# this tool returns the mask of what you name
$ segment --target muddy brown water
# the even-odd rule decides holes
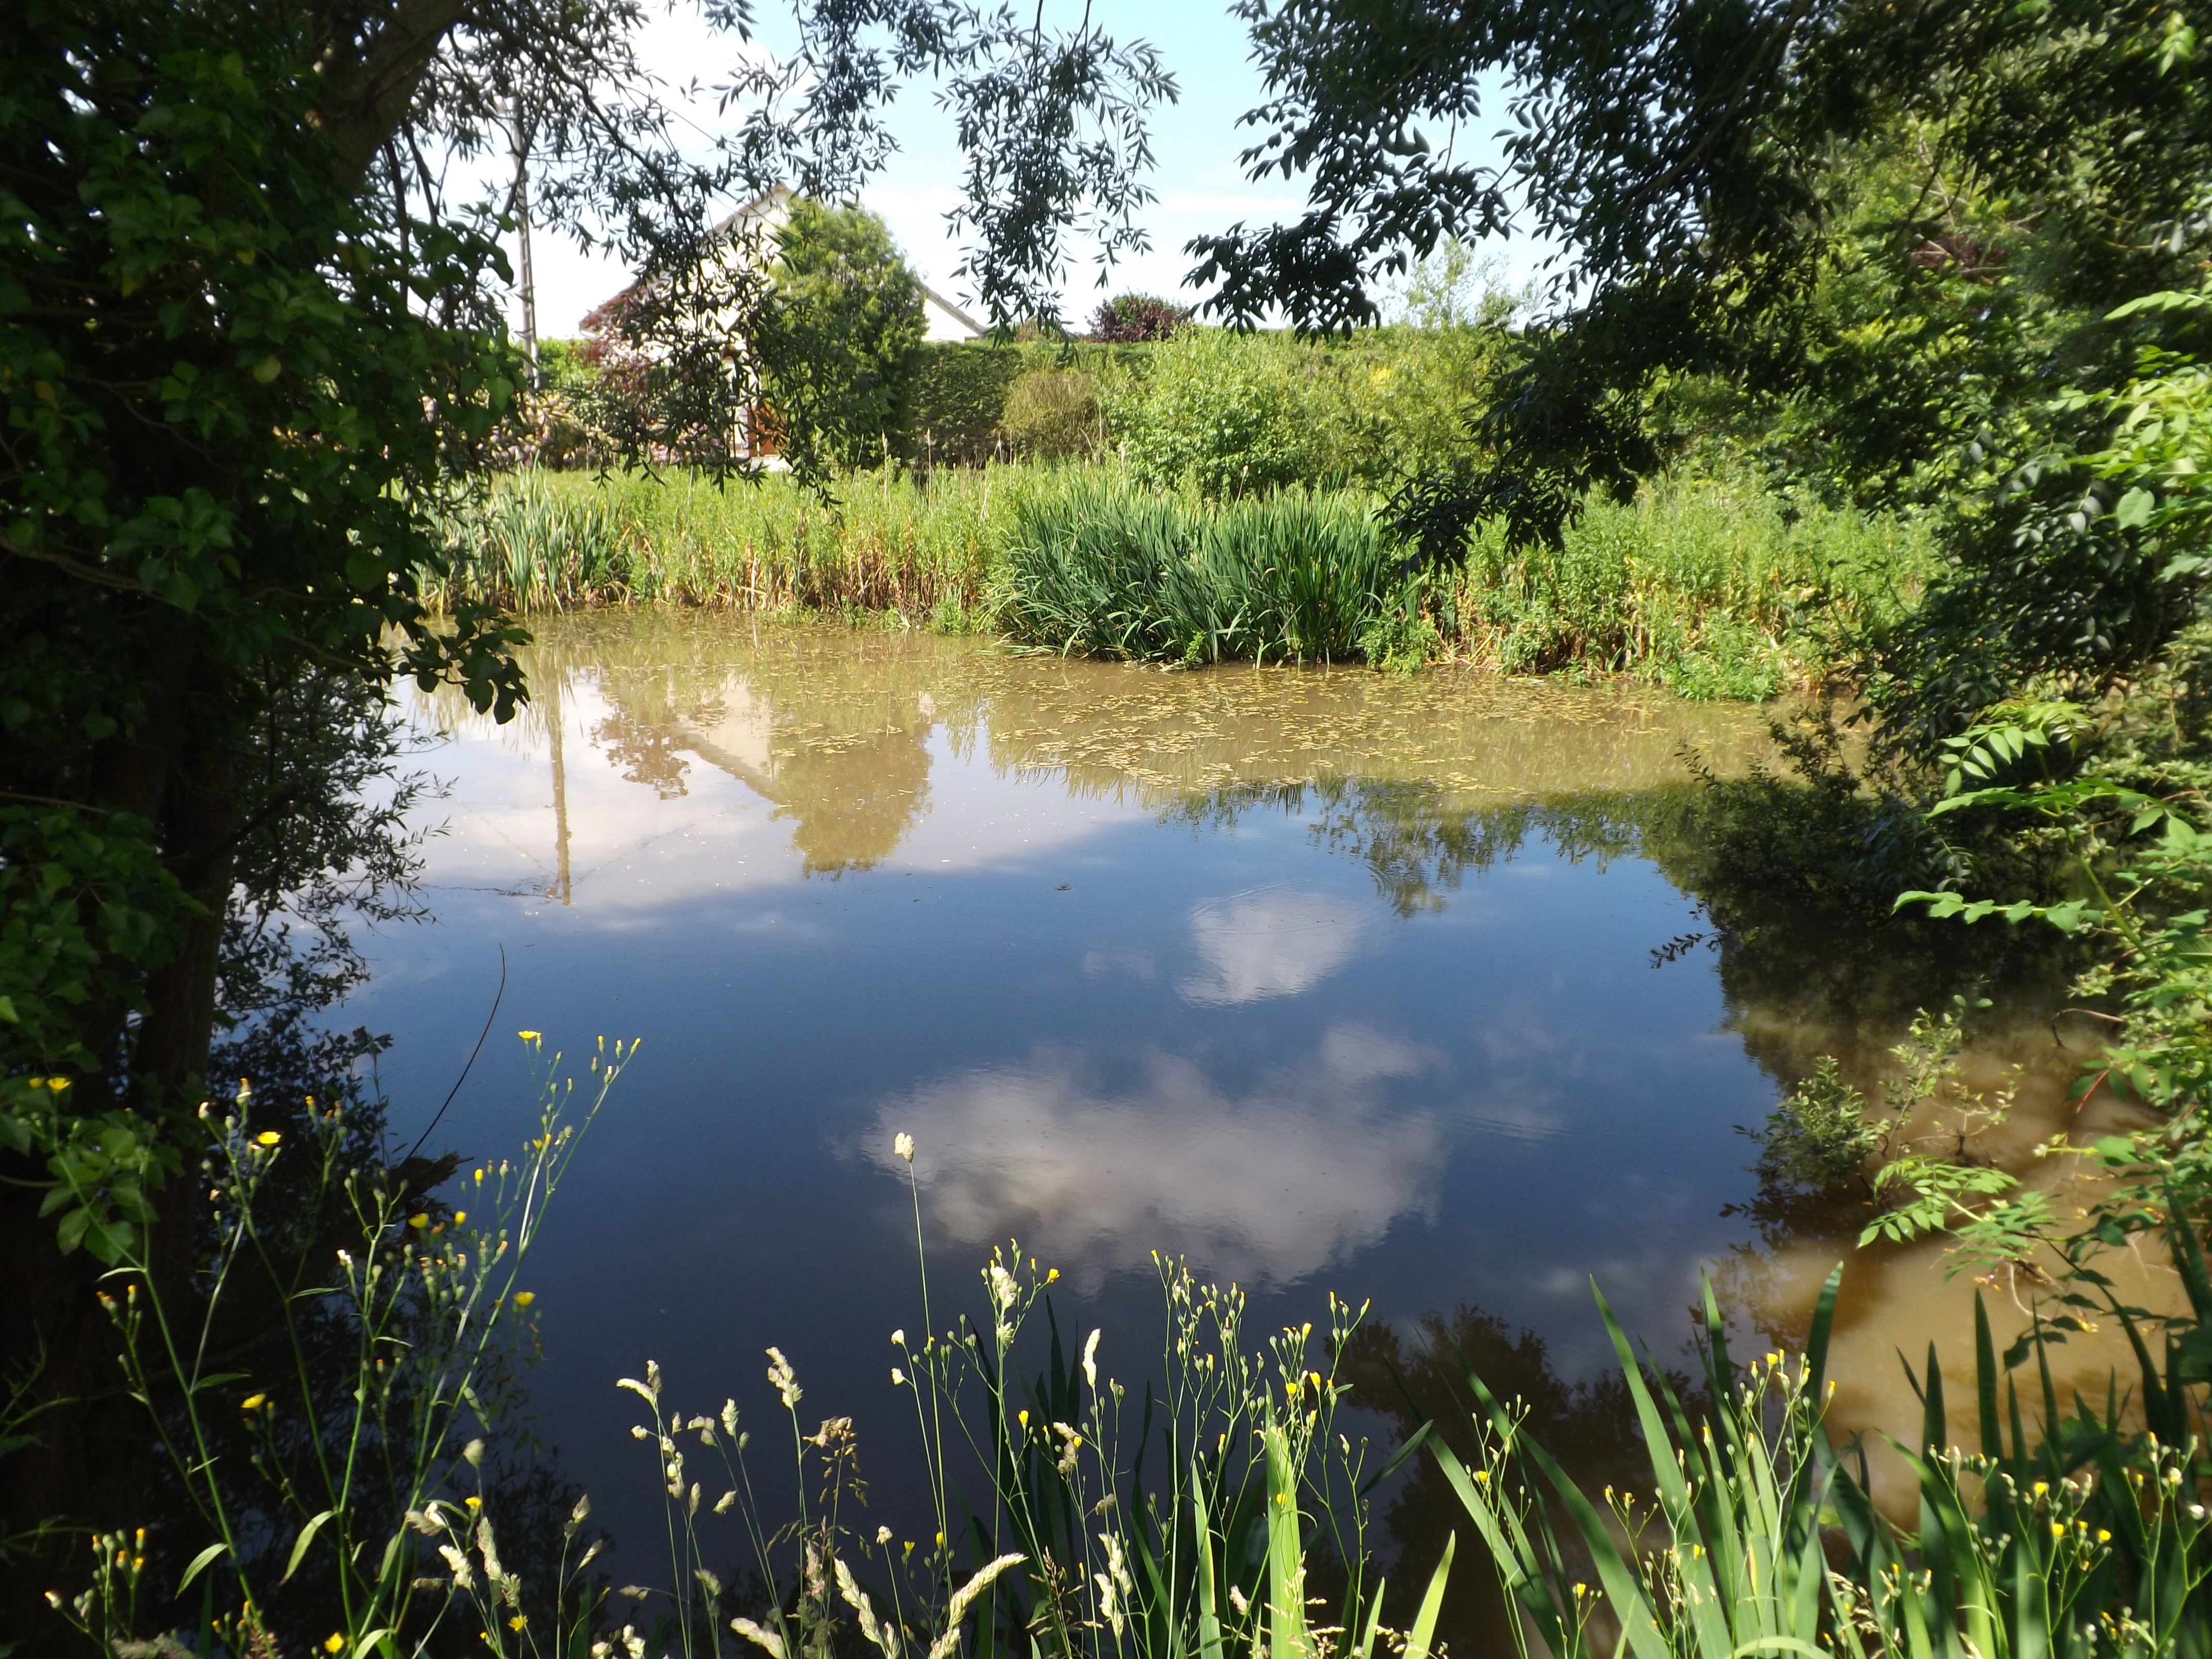
[[[1711,939],[1693,859],[1661,830],[1700,771],[1729,776],[1774,760],[1761,710],[1440,670],[1409,678],[1348,669],[1158,670],[1014,654],[976,641],[663,611],[556,617],[538,624],[532,708],[503,729],[436,698],[414,709],[450,796],[423,809],[432,923],[375,937],[373,981],[347,1013],[397,1039],[381,1072],[407,1140],[461,1073],[506,963],[494,1036],[435,1136],[472,1158],[507,1152],[531,1121],[518,1028],[580,1057],[602,1033],[645,1045],[592,1134],[535,1260],[543,1359],[529,1376],[535,1429],[621,1540],[659,1534],[653,1472],[615,1380],[656,1359],[687,1411],[735,1397],[757,1425],[772,1418],[763,1351],[775,1343],[797,1365],[810,1413],[854,1416],[885,1517],[912,1498],[919,1472],[889,1375],[894,1328],[920,1329],[912,1215],[894,1134],[911,1135],[938,1309],[981,1304],[974,1272],[999,1242],[1055,1267],[1060,1329],[1102,1328],[1101,1370],[1144,1377],[1160,1352],[1156,1249],[1252,1294],[1251,1331],[1321,1317],[1327,1292],[1372,1304],[1365,1355],[1378,1445],[1412,1420],[1384,1392],[1385,1359],[1436,1382],[1437,1340],[1451,1334],[1595,1472],[1632,1474],[1637,1448],[1601,1381],[1611,1365],[1590,1285],[1668,1363],[1681,1364],[1701,1273],[1713,1273],[1747,1344],[1790,1341],[1829,1266],[1851,1255],[1837,1340],[1838,1420],[1902,1429],[1916,1411],[1897,1358],[1942,1343],[1954,1400],[1971,1401],[1970,1280],[1930,1247],[1851,1253],[1856,1216],[1811,1223],[1759,1203],[1745,1135],[1824,1047],[1877,1053],[1909,1008],[1832,1034],[1808,1025],[1807,991],[1846,940],[1735,969]],[[1977,1065],[2027,1066],[2021,1107],[1990,1146],[2049,1185],[2073,1177],[2027,1149],[2073,1122],[2065,1054],[2044,1026],[2027,1023],[1978,1053]],[[1383,1542],[1413,1577],[1452,1519],[1436,1483],[1420,1476],[1388,1498]],[[1462,1650],[1489,1645],[1480,1567],[1461,1573]],[[2112,1355],[2085,1343],[2069,1361],[2094,1382]],[[2002,1333],[2019,1319],[2002,1286],[1990,1293]]]

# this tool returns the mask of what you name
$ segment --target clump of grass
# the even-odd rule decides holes
[[[1698,698],[1762,699],[1826,677],[1853,629],[1898,614],[1918,592],[1926,567],[1926,544],[1911,526],[1819,507],[1790,517],[1765,494],[1709,483],[1676,483],[1647,494],[1632,505],[1593,499],[1556,549],[1510,550],[1494,531],[1476,537],[1456,597],[1461,646],[1506,672],[1628,676]]]
[[[1023,501],[1003,556],[994,610],[1016,640],[1068,653],[1194,663],[1237,659],[1317,662],[1358,660],[1366,655],[1376,621],[1401,599],[1406,583],[1400,556],[1360,497],[1291,490],[1215,507],[1110,483],[1086,483]]]
[[[1025,495],[1060,486],[1061,469],[1031,466],[940,472],[927,483],[880,474],[845,478],[830,501],[781,475],[720,483],[690,474],[525,473],[501,483],[484,507],[454,526],[453,573],[435,597],[479,597],[526,611],[590,603],[653,601],[757,610],[895,615],[953,630],[974,626],[980,617],[995,548],[1010,526],[1012,506]]]
[[[622,516],[605,498],[562,488],[557,475],[526,472],[503,482],[483,501],[448,525],[451,564],[435,597],[446,604],[459,597],[477,599],[522,611],[549,609],[618,590],[626,581],[630,564],[629,538]]]

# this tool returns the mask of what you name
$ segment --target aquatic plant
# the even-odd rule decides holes
[[[448,610],[458,599],[479,600],[521,611],[556,608],[581,599],[619,592],[628,584],[630,564],[624,521],[608,500],[561,489],[550,474],[526,471],[500,481],[482,501],[449,522],[446,532],[451,552],[447,570],[436,582],[435,603]]]
[[[1699,697],[1763,698],[1825,678],[1856,629],[1903,615],[1923,582],[1929,556],[1923,536],[1911,525],[1817,507],[1789,520],[1762,491],[1689,481],[1662,485],[1626,506],[1594,496],[1565,528],[1559,546],[1511,547],[1498,526],[1475,536],[1455,592],[1459,640],[1470,653],[1509,672],[1620,673]]]
[[[454,574],[433,588],[439,603],[487,599],[526,611],[594,602],[660,601],[897,617],[954,630],[996,624],[1018,641],[1065,651],[1160,660],[1363,661],[1400,667],[1461,656],[1511,672],[1630,676],[1695,697],[1759,698],[1826,676],[1861,624],[1899,614],[1918,586],[1923,549],[1911,527],[1818,510],[1787,522],[1764,497],[1707,485],[1672,486],[1630,507],[1594,501],[1558,549],[1508,552],[1496,538],[1477,538],[1463,569],[1413,576],[1362,491],[1289,488],[1219,502],[1141,490],[1120,465],[1026,463],[896,478],[886,471],[837,480],[830,501],[781,476],[718,484],[686,475],[518,474],[453,527]]]
[[[1398,556],[1361,497],[1291,490],[1218,506],[1143,493],[1121,483],[1089,483],[1026,499],[1018,507],[994,588],[994,613],[1012,638],[1064,652],[1199,664],[1232,659],[1326,662],[1359,660],[1380,617],[1407,603]]]
[[[1820,1296],[1806,1352],[1795,1364],[1779,1351],[1737,1368],[1709,1282],[1698,1345],[1711,1410],[1698,1423],[1656,1367],[1638,1358],[1601,1295],[1599,1306],[1643,1430],[1653,1482],[1650,1498],[1608,1487],[1598,1501],[1579,1489],[1470,1370],[1481,1452],[1472,1469],[1438,1437],[1430,1443],[1526,1619],[1515,1638],[1555,1659],[1606,1653],[1650,1659],[1738,1659],[1747,1654],[1954,1656],[2196,1656],[2212,1647],[2212,1546],[2203,1503],[2202,1385],[2170,1358],[2162,1376],[2142,1348],[2147,1426],[2130,1431],[2118,1395],[2101,1414],[2081,1400],[2064,1419],[2039,1342],[2043,1410],[2033,1437],[2024,1426],[2016,1386],[1994,1352],[1985,1311],[1976,1297],[1978,1454],[1952,1445],[1936,1351],[1912,1381],[1925,1407],[1917,1444],[1888,1442],[1917,1479],[1917,1527],[1896,1524],[1873,1504],[1864,1455],[1838,1451],[1826,1429],[1826,1354],[1843,1269],[1836,1268]]]

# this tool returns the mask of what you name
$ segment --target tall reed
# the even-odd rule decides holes
[[[529,610],[594,602],[656,601],[768,611],[891,613],[955,629],[978,621],[991,567],[1016,503],[1026,495],[1061,487],[1062,469],[1033,465],[938,472],[926,483],[883,473],[845,477],[830,501],[780,475],[718,484],[692,474],[523,473],[496,486],[485,508],[453,526],[453,575],[439,597],[465,593]]]
[[[1574,672],[1590,676],[1624,674],[1698,697],[1762,698],[1826,675],[1859,626],[1899,615],[1918,594],[1931,558],[1926,539],[1912,525],[1816,507],[1789,517],[1765,491],[1707,482],[1663,483],[1627,506],[1594,497],[1556,548],[1510,549],[1493,530],[1478,534],[1454,596],[1455,644],[1510,673]]]
[[[993,609],[1016,641],[1071,653],[1206,664],[1234,659],[1301,662],[1358,661],[1378,618],[1405,599],[1401,559],[1362,497],[1293,490],[1216,506],[1140,491],[1125,483],[1100,482],[1024,500],[1005,550]]]

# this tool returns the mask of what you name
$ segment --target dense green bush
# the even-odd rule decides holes
[[[1133,479],[1150,489],[1192,489],[1213,498],[1258,493],[1317,478],[1328,467],[1313,420],[1306,355],[1273,339],[1213,329],[1190,329],[1156,349],[1146,380],[1109,402],[1109,418]]]
[[[1231,659],[1340,661],[1360,659],[1377,618],[1402,599],[1398,557],[1362,498],[1291,491],[1217,506],[1148,494],[1120,483],[1083,481],[1066,490],[1036,494],[1018,504],[997,574],[994,606],[1014,639],[1070,653],[1200,663]]]
[[[981,465],[999,454],[1000,423],[1011,387],[1024,369],[1024,353],[1015,346],[979,342],[928,342],[921,348],[911,424],[908,436],[908,453],[922,465]]]
[[[807,474],[831,468],[863,469],[887,463],[903,450],[911,425],[920,349],[927,328],[920,289],[881,218],[858,206],[832,206],[799,197],[777,235],[772,289],[750,341],[793,467]]]

